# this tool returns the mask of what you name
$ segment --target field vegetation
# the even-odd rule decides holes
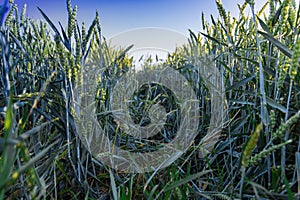
[[[77,8],[67,0],[66,13],[68,20],[67,27],[54,24],[44,11],[40,10],[43,20],[35,21],[26,16],[26,5],[21,9],[12,2],[0,32],[0,199],[125,199],[298,199],[300,192],[300,70],[299,66],[300,46],[300,9],[294,0],[269,0],[256,14],[253,8],[255,2],[248,0],[238,6],[240,13],[238,17],[234,17],[224,9],[220,0],[216,0],[220,16],[202,16],[202,32],[190,32],[189,42],[168,55],[168,59],[159,65],[169,65],[185,76],[195,91],[201,103],[201,125],[195,141],[184,154],[165,169],[146,173],[122,173],[109,168],[93,157],[81,143],[75,124],[75,111],[72,106],[74,101],[80,98],[79,91],[87,71],[93,66],[97,66],[102,72],[98,85],[99,122],[111,125],[109,130],[114,136],[118,127],[105,110],[113,84],[133,66],[133,59],[127,53],[129,49],[116,50],[110,47],[101,33],[101,23],[97,12],[90,28],[76,22]],[[206,77],[201,77],[197,71],[201,68],[199,61],[203,61],[220,72],[226,100],[225,116],[221,136],[211,152],[201,158],[203,147],[201,140],[207,130],[210,121],[211,99]],[[145,66],[156,66],[155,59],[148,58],[144,62]],[[250,16],[245,15],[246,9],[250,9]]]

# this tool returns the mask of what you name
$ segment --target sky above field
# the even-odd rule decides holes
[[[202,26],[201,21],[202,11],[205,15],[206,19],[210,20],[210,15],[214,16],[215,19],[218,18],[218,12],[215,0],[88,0],[71,0],[72,6],[78,5],[78,13],[77,18],[80,26],[83,21],[88,28],[95,16],[96,10],[98,10],[100,17],[102,31],[102,35],[107,39],[112,46],[117,48],[121,47],[125,48],[133,44],[133,48],[128,53],[135,58],[134,63],[138,63],[142,55],[146,57],[150,56],[165,59],[169,53],[174,51],[176,47],[185,44],[189,35],[189,29],[196,33],[200,31]],[[38,11],[37,6],[41,8],[56,26],[60,22],[65,26],[67,21],[66,0],[14,0],[20,11],[26,2],[27,7],[27,16],[37,20],[43,18]],[[226,11],[230,11],[233,16],[238,17],[239,13],[238,4],[243,4],[245,0],[223,0],[223,5]],[[255,6],[255,10],[260,10],[267,0],[256,0]],[[246,11],[250,14],[250,8]]]
[[[109,38],[121,32],[127,31],[132,29],[144,27],[158,27],[170,29],[177,31],[185,35],[188,35],[188,28],[196,32],[201,30],[201,14],[203,11],[209,20],[210,14],[217,16],[218,14],[216,4],[214,0],[84,0],[72,0],[72,5],[78,5],[78,20],[81,24],[83,20],[88,26],[94,18],[96,9],[99,11],[102,27],[103,35]],[[27,6],[27,12],[28,16],[38,20],[41,16],[36,7],[39,6],[56,25],[59,21],[65,24],[67,19],[66,4],[66,0],[15,0],[15,2],[18,6],[20,10],[26,2]],[[238,0],[234,1],[230,0],[223,0],[224,7],[234,15],[238,15],[238,10],[237,3],[243,3],[243,0]],[[256,8],[260,8],[266,0],[257,0],[256,4],[257,4]]]

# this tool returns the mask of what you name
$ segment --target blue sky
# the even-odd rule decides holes
[[[208,20],[210,15],[218,16],[215,0],[88,0],[72,0],[72,5],[78,5],[78,20],[81,24],[83,20],[88,26],[94,18],[96,9],[99,11],[103,35],[108,38],[109,38],[122,32],[137,28],[146,27],[158,27],[172,29],[188,36],[188,28],[196,32],[201,31],[201,13],[204,12]],[[58,21],[65,25],[67,17],[65,0],[54,0],[50,1],[42,0],[14,0],[20,10],[26,2],[27,6],[27,12],[28,16],[37,19],[42,18],[36,7],[39,6],[48,16],[54,23],[58,24]],[[230,0],[223,0],[224,7],[227,11],[231,11],[232,15],[237,15],[238,11],[237,3],[241,3],[245,1],[239,0],[234,1]],[[258,8],[263,4],[264,0],[257,0],[256,4]]]

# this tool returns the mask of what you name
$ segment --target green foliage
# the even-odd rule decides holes
[[[220,17],[210,16],[210,24],[202,13],[202,32],[198,33],[190,32],[190,38],[187,44],[177,48],[164,63],[158,64],[151,58],[146,59],[144,65],[149,67],[153,66],[168,65],[182,73],[193,87],[201,103],[201,124],[199,134],[187,152],[166,169],[142,174],[124,174],[108,169],[91,156],[81,144],[75,125],[75,117],[72,102],[78,98],[86,71],[96,65],[102,73],[97,84],[97,97],[101,121],[118,131],[119,126],[107,115],[105,108],[109,102],[113,82],[125,74],[133,64],[133,59],[126,54],[130,48],[116,50],[111,48],[102,36],[99,16],[97,11],[91,26],[78,25],[76,19],[77,7],[71,5],[71,0],[66,1],[68,23],[66,28],[55,24],[46,13],[39,9],[44,19],[38,22],[26,17],[26,5],[20,15],[17,7],[13,2],[0,33],[1,41],[0,72],[0,199],[6,198],[59,199],[67,198],[88,199],[110,198],[123,199],[221,199],[296,198],[299,186],[299,149],[300,87],[299,58],[300,54],[299,25],[300,11],[293,0],[269,0],[256,15],[246,16],[247,9],[253,7],[255,1],[247,1],[238,6],[240,13],[238,18],[233,17],[225,9],[220,0],[216,1]],[[199,76],[199,71],[203,63],[212,63],[212,70],[219,70],[227,101],[226,116],[222,137],[213,150],[204,159],[200,157],[203,147],[201,140],[207,131],[211,112],[211,96],[207,83],[211,83],[209,77]],[[269,13],[263,13],[269,4]]]

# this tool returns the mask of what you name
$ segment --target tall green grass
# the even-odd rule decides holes
[[[169,65],[183,74],[194,88],[201,103],[201,126],[198,136],[188,151],[170,166],[163,170],[138,174],[125,174],[109,169],[91,156],[81,143],[75,125],[75,117],[72,102],[79,98],[80,88],[86,71],[92,66],[97,66],[103,73],[98,86],[99,112],[105,113],[105,103],[109,102],[110,81],[119,79],[132,65],[132,59],[126,54],[126,50],[113,50],[101,35],[100,21],[97,12],[91,26],[86,28],[84,24],[78,25],[76,19],[77,9],[67,0],[67,28],[54,24],[49,16],[40,9],[43,20],[35,21],[26,17],[26,6],[19,12],[18,7],[13,3],[0,32],[1,55],[0,92],[0,198],[51,199],[71,198],[78,199],[86,198],[95,199],[189,199],[294,199],[299,197],[300,189],[299,123],[300,113],[299,92],[300,88],[299,57],[300,51],[299,26],[300,7],[292,0],[269,0],[257,14],[253,10],[254,2],[248,1],[238,6],[240,13],[238,17],[233,17],[224,8],[221,1],[216,1],[220,16],[202,16],[202,31],[198,33],[190,32],[189,43],[176,49],[162,65]],[[211,114],[210,94],[205,75],[199,76],[200,67],[199,62],[209,56],[214,68],[220,71],[227,101],[226,116],[222,136],[211,153],[202,158],[203,145],[201,141],[207,130]],[[117,127],[109,117],[102,116],[101,120],[111,125],[113,131]],[[157,64],[148,58],[144,65],[151,66]],[[252,11],[250,16],[245,15],[248,8]]]

